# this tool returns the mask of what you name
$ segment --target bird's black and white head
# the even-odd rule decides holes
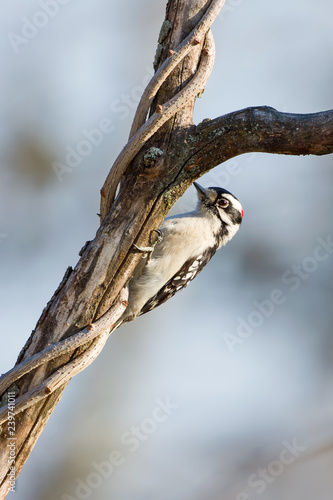
[[[243,216],[243,209],[241,204],[237,198],[230,192],[220,187],[214,187],[204,188],[194,181],[194,184],[199,198],[197,211],[207,215],[208,213],[218,222],[217,227],[219,228],[217,234],[220,238],[220,242],[219,246],[226,244],[237,232],[241,224]]]

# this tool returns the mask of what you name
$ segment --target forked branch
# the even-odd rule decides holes
[[[214,64],[215,54],[215,47],[213,38],[211,32],[207,31],[206,37],[198,70],[188,84],[171,99],[166,103],[158,107],[156,111],[139,129],[131,138],[119,155],[115,161],[101,191],[101,204],[100,208],[101,222],[103,222],[113,203],[117,187],[129,164],[147,142],[173,115],[204,90]],[[158,79],[154,87],[155,93],[158,89],[157,84],[161,85],[168,74],[167,72],[162,78]],[[184,57],[187,52],[184,51]]]
[[[69,379],[91,363],[103,347],[114,324],[103,324],[102,314],[105,321],[111,308],[116,307],[116,301],[131,275],[139,258],[132,250],[132,246],[143,226],[148,227],[148,221],[155,229],[168,210],[168,206],[162,207],[158,217],[153,218],[151,209],[160,193],[132,187],[130,171],[121,193],[119,203],[114,204],[110,213],[106,208],[103,213],[105,219],[95,238],[84,250],[76,267],[67,274],[44,311],[35,329],[20,356],[20,364],[4,377],[2,389],[14,380],[18,389],[16,411],[20,411],[20,416],[16,423],[16,472],[20,471],[61,395]],[[185,85],[180,86],[181,90],[170,95],[156,112],[149,123],[129,145],[120,178],[130,162],[149,138],[182,107],[186,107],[189,99],[193,101],[196,95],[202,91],[213,64],[214,52],[212,36],[208,34],[201,57],[197,47],[202,48],[203,40],[211,23],[223,4],[223,0],[195,0],[187,17],[183,15],[184,2],[171,0],[169,3],[176,20],[175,25],[182,32],[185,21],[190,33],[202,21],[196,34],[202,38],[192,40],[194,69],[190,79],[184,74]],[[0,457],[0,499],[4,499],[8,491],[8,462],[5,452]],[[155,85],[156,92],[176,63],[178,55],[175,55],[167,70],[161,71]],[[1,444],[6,450],[7,426],[3,424],[0,438]],[[167,177],[162,176],[163,182],[156,183],[160,192],[166,191]],[[110,185],[110,191],[105,194],[112,200],[116,185]],[[95,329],[102,328],[95,338],[96,331],[83,327],[92,323]],[[204,18],[193,21],[199,12],[204,12]],[[2,421],[5,420],[6,409],[2,408]],[[122,312],[118,309],[115,319],[119,318]],[[75,336],[65,342],[60,339]],[[186,45],[183,55],[189,54]],[[56,344],[51,349],[48,344]]]
[[[114,315],[112,310],[106,314],[107,318],[103,317],[92,325],[91,329],[86,328],[69,338],[47,347],[42,351],[25,360],[0,378],[0,394],[11,384],[34,369],[62,355],[72,353],[81,346],[88,345],[87,350],[78,356],[47,378],[36,387],[20,397],[16,402],[15,415],[35,404],[53,392],[61,386],[67,384],[72,377],[77,374],[90,364],[97,357],[110,333],[111,324],[115,323],[114,319],[110,322]],[[108,201],[113,200],[115,189],[125,169],[129,163],[140,150],[147,140],[169,119],[190,100],[203,90],[213,67],[215,55],[214,39],[208,30],[203,48],[200,64],[196,73],[190,82],[168,102],[160,107],[132,138],[121,152],[114,165],[103,189],[109,194]],[[8,418],[6,405],[0,412],[0,424],[4,423]],[[200,31],[208,24],[201,22]],[[106,217],[107,213],[101,213],[101,219]],[[88,344],[94,339],[93,345]],[[121,304],[125,303],[123,298]],[[222,2],[212,2],[216,4]]]

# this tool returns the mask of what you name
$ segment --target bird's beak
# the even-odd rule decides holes
[[[193,184],[197,191],[198,197],[201,202],[210,203],[214,203],[216,198],[216,194],[210,189],[208,188],[206,189],[199,185],[198,183],[194,182]]]
[[[199,199],[203,201],[203,200],[207,198],[207,194],[205,189],[197,183],[195,182],[193,182],[194,187],[196,188]]]

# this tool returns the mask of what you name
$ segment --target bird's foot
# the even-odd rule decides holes
[[[133,244],[134,248],[139,252],[143,254],[142,258],[145,258],[147,254],[148,256],[146,266],[149,262],[153,251],[155,247],[158,243],[162,241],[163,237],[162,232],[159,230],[153,229],[150,234],[150,241],[152,238],[152,233],[157,233],[157,237],[155,241],[151,244],[151,246],[144,247]]]

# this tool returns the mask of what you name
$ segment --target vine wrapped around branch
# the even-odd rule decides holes
[[[123,149],[117,158],[105,182],[101,191],[101,199],[100,214],[102,223],[109,211],[114,199],[117,187],[129,164],[142,148],[147,141],[160,129],[162,125],[166,122],[180,109],[204,90],[206,84],[214,64],[215,54],[215,47],[213,37],[210,31],[208,31],[206,37],[201,57],[199,68],[189,83],[171,99],[166,103],[158,107],[154,114],[140,128],[132,137]]]
[[[149,91],[150,95],[155,94],[167,77],[175,67],[196,44],[200,43],[198,37],[205,36],[200,63],[196,73],[187,85],[165,104],[159,107],[146,123],[138,130],[126,145],[118,157],[103,187],[108,194],[106,205],[101,206],[101,221],[107,214],[106,209],[112,203],[116,188],[129,163],[153,134],[180,109],[198,94],[203,91],[214,65],[215,53],[214,40],[209,28],[225,1],[214,0],[198,24],[180,45],[173,56],[166,61],[150,83]],[[112,330],[112,326],[115,322],[114,315],[119,312],[119,302],[118,307],[111,310],[89,327],[85,328],[69,338],[47,347],[42,351],[26,359],[0,378],[0,395],[13,383],[34,369],[62,355],[72,353],[81,346],[88,345],[84,351],[25,394],[20,396],[16,402],[15,414],[19,413],[40,401],[62,386],[66,385],[68,381],[85,368],[98,356]],[[7,405],[0,409],[0,425],[8,419]],[[141,100],[135,120],[139,117],[143,107],[148,105],[144,95]],[[124,294],[128,292],[123,290],[120,305],[125,303]]]

